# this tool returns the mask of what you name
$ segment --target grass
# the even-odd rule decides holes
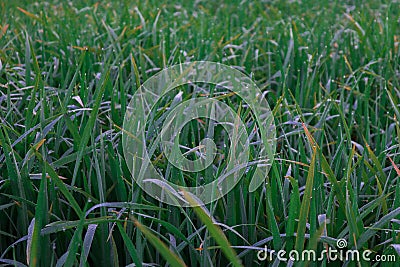
[[[347,1],[343,3],[309,1],[198,1],[194,3],[162,2],[149,0],[132,3],[126,0],[118,2],[94,1],[84,4],[77,1],[30,3],[26,1],[0,2],[0,146],[0,264],[20,266],[106,266],[113,265],[148,266],[155,265],[186,266],[266,265],[256,257],[259,249],[287,250],[313,248],[320,252],[328,246],[334,248],[337,239],[346,238],[349,247],[372,250],[374,255],[398,255],[400,240],[400,146],[400,70],[399,63],[400,17],[398,1]],[[233,66],[251,76],[265,94],[274,113],[278,144],[274,163],[264,185],[252,193],[248,191],[249,179],[244,179],[225,197],[210,205],[194,208],[182,208],[165,205],[145,194],[132,180],[122,153],[121,128],[128,101],[139,85],[163,68],[174,64],[195,60],[210,60]],[[148,124],[149,139],[157,135],[157,126],[162,124],[163,113],[175,98],[178,89],[183,91],[183,99],[190,98],[197,88],[204,88],[239,112],[242,119],[254,126],[254,119],[238,97],[229,95],[224,89],[199,85],[179,88],[160,103],[153,120],[154,125]],[[184,173],[173,167],[161,156],[153,162],[170,180],[189,185],[196,184],[201,176],[205,182],[212,181],[224,165],[222,158],[200,174]],[[192,148],[208,133],[207,122],[192,121],[182,130],[180,143]],[[325,259],[321,262],[302,262],[298,265],[322,266],[378,266],[380,262],[329,262]],[[214,138],[222,138],[219,144],[230,144],[219,128],[215,127]],[[228,145],[217,147],[226,156]],[[279,264],[275,257],[269,264]]]

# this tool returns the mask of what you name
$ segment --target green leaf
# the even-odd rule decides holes
[[[313,188],[314,176],[316,157],[316,151],[317,150],[313,149],[313,153],[310,165],[308,172],[305,188],[300,209],[299,220],[297,231],[297,235],[296,239],[295,248],[298,251],[302,251],[304,247],[305,234],[306,230],[306,225],[310,207],[310,203],[312,195]]]
[[[75,184],[76,178],[82,158],[87,144],[90,139],[100,106],[102,97],[106,87],[107,86],[110,74],[108,70],[102,82],[102,84],[95,97],[95,102],[93,106],[92,111],[89,116],[89,119],[86,125],[79,144],[78,153],[74,169],[71,185],[72,186]]]
[[[149,230],[148,230],[146,226],[143,225],[136,220],[134,222],[135,224],[143,234],[146,238],[157,250],[171,266],[186,266],[184,262],[174,253],[159,239]]]
[[[220,227],[213,223],[213,221],[211,218],[200,205],[201,203],[197,201],[187,192],[183,191],[185,199],[188,201],[199,218],[206,227],[210,234],[220,246],[222,251],[228,259],[229,259],[233,266],[242,266],[240,259],[237,257],[236,253],[230,244],[228,240],[223,232]]]
[[[377,231],[381,230],[382,227],[387,224],[393,219],[400,214],[400,207],[398,207],[386,215],[384,216],[370,227],[361,235],[357,241],[357,248],[360,248],[364,246],[366,242],[375,235]]]
[[[139,260],[137,252],[133,243],[129,236],[126,233],[123,227],[120,223],[117,223],[117,226],[123,239],[124,243],[124,244],[127,248],[130,255],[136,266],[140,267],[142,266],[142,262]]]

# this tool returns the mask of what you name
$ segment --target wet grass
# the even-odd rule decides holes
[[[399,168],[400,114],[399,58],[400,22],[399,4],[376,1],[337,3],[306,1],[240,1],[183,3],[151,1],[110,3],[93,1],[87,4],[72,2],[29,4],[25,1],[2,1],[0,5],[0,180],[0,263],[20,266],[108,266],[185,265],[192,266],[264,266],[257,258],[258,249],[286,250],[312,248],[319,252],[328,247],[335,248],[337,239],[346,238],[349,248],[370,249],[377,255],[397,255],[400,249],[400,172]],[[194,60],[210,60],[233,66],[251,76],[263,91],[274,113],[278,144],[275,161],[264,186],[251,194],[248,190],[249,179],[244,179],[227,195],[219,201],[201,208],[180,208],[161,204],[146,194],[133,182],[123,157],[121,137],[121,128],[128,101],[140,84],[166,66]],[[188,184],[199,178],[195,174],[178,172],[162,157],[154,163],[172,178]],[[183,131],[181,142],[195,146],[206,131],[201,122],[192,122]],[[222,90],[218,93],[245,118],[248,114],[239,99]],[[295,263],[314,266],[358,266],[356,262]],[[206,170],[202,175],[206,181],[214,179],[215,173]],[[176,98],[171,94],[164,104]],[[275,257],[270,264],[279,264]]]

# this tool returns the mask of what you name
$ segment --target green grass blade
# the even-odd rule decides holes
[[[376,233],[378,231],[385,225],[389,223],[393,219],[400,214],[400,207],[398,207],[386,215],[384,216],[370,227],[361,235],[357,241],[357,248],[362,248],[370,238],[372,238]]]
[[[82,267],[86,264],[90,250],[93,240],[96,229],[98,225],[96,224],[89,224],[88,227],[87,231],[84,238],[83,243],[82,251],[80,259],[80,267]]]
[[[138,267],[142,267],[142,262],[139,260],[137,252],[134,245],[132,241],[126,233],[123,227],[120,223],[117,223],[117,226],[124,241],[125,246],[126,246],[131,257],[133,261]]]
[[[89,119],[82,135],[82,137],[79,144],[78,153],[71,183],[72,187],[75,183],[76,178],[82,158],[87,144],[90,139],[93,128],[95,124],[96,119],[100,106],[102,97],[108,83],[110,74],[111,73],[107,72],[104,79],[103,78],[102,84],[96,95],[95,100],[95,102],[93,106],[92,111],[89,116]]]
[[[146,238],[157,250],[171,266],[186,266],[184,262],[174,253],[159,239],[149,230],[143,225],[136,220],[134,222],[136,226],[143,234]]]
[[[303,250],[304,246],[305,235],[306,229],[306,225],[308,217],[313,188],[314,177],[316,158],[316,151],[314,147],[312,157],[310,165],[308,172],[306,184],[305,189],[302,200],[299,216],[299,220],[296,239],[295,248],[299,252]]]
[[[184,196],[187,201],[191,204],[193,209],[199,218],[206,227],[210,234],[220,246],[225,256],[229,259],[233,266],[242,266],[240,259],[237,257],[236,253],[231,246],[228,240],[223,232],[218,226],[214,224],[211,218],[204,210],[195,199],[186,192],[184,192]]]

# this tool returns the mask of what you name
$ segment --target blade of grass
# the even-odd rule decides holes
[[[231,246],[228,240],[223,232],[218,226],[214,224],[211,218],[204,210],[200,205],[202,205],[186,192],[183,192],[185,199],[188,201],[199,218],[206,226],[211,235],[220,246],[225,256],[229,259],[233,266],[242,266],[240,260],[237,256],[236,253]]]
[[[131,239],[126,233],[123,227],[120,223],[117,223],[118,228],[123,239],[124,243],[125,247],[126,246],[131,257],[136,266],[141,267],[142,267],[142,262],[139,260],[137,252],[133,243]]]
[[[71,182],[71,186],[74,186],[79,168],[84,152],[85,149],[87,144],[90,139],[96,119],[100,106],[102,97],[107,85],[109,80],[110,73],[108,70],[107,72],[100,88],[97,93],[95,97],[95,102],[93,106],[92,111],[90,114],[89,119],[82,135],[82,137],[79,144],[78,153],[73,173],[72,181]]]
[[[305,235],[306,229],[306,225],[310,207],[310,203],[312,195],[313,188],[314,176],[316,160],[316,149],[313,145],[313,153],[310,165],[308,172],[305,188],[300,209],[299,217],[299,221],[297,231],[296,241],[295,245],[295,249],[299,252],[303,250],[304,246]]]
[[[80,267],[82,267],[86,265],[87,260],[89,253],[93,240],[96,229],[98,225],[96,224],[89,224],[88,227],[87,231],[84,238],[83,243],[82,251],[80,259]]]
[[[141,231],[146,238],[157,250],[171,266],[186,266],[186,264],[174,253],[159,239],[149,230],[143,225],[136,220],[135,219],[134,223],[137,228]]]

